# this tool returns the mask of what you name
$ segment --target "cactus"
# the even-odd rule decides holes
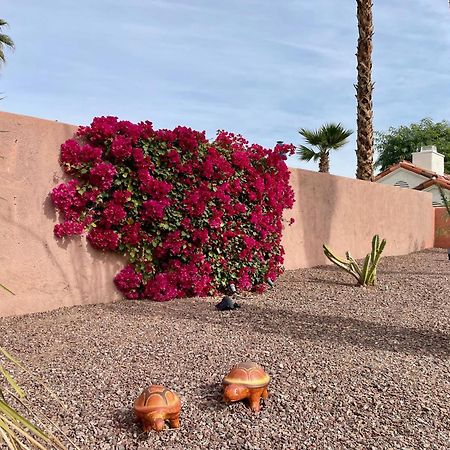
[[[375,284],[377,267],[383,250],[386,244],[386,240],[384,239],[380,242],[379,236],[375,235],[372,240],[372,251],[365,258],[362,268],[358,265],[355,259],[351,256],[349,252],[346,252],[346,260],[340,259],[334,255],[328,247],[324,244],[323,247],[325,256],[333,263],[340,267],[355,277],[359,285],[366,286],[371,286]]]

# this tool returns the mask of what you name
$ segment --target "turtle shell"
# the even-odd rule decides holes
[[[164,409],[173,410],[178,408],[182,405],[180,399],[176,393],[160,385],[151,385],[143,391],[139,397],[136,400],[133,407],[137,410],[149,412],[155,410],[166,410]]]
[[[269,375],[265,372],[263,368],[257,364],[252,362],[248,362],[244,363],[241,363],[233,367],[227,376],[223,380],[223,385],[236,384],[243,385],[250,388],[257,388],[265,386],[269,384],[270,379]]]

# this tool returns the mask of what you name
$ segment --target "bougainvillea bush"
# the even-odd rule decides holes
[[[135,124],[112,117],[94,118],[90,126],[80,127],[75,138],[67,140],[61,147],[60,161],[64,171],[73,178],[54,188],[51,193],[52,202],[59,209],[63,221],[55,226],[54,233],[59,238],[86,233],[88,242],[97,250],[117,252],[128,257],[129,264],[115,276],[114,282],[124,296],[131,299],[147,298],[163,302],[177,297],[210,295],[222,290],[232,283],[242,290],[262,290],[269,277],[273,282],[281,272],[284,252],[281,245],[282,219],[283,209],[292,207],[294,198],[285,161],[287,154],[295,152],[293,145],[278,145],[273,149],[266,149],[258,145],[251,145],[241,136],[219,130],[214,141],[208,141],[204,133],[180,126],[172,130],[154,130],[150,121]]]

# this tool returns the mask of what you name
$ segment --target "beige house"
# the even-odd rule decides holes
[[[412,163],[408,161],[403,161],[389,167],[375,177],[374,181],[378,183],[419,190],[421,190],[432,193],[433,206],[443,206],[439,185],[443,190],[445,195],[450,199],[450,175],[444,173],[444,156],[438,152],[435,146],[422,147],[420,151],[412,154]]]

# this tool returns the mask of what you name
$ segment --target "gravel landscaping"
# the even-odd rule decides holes
[[[450,264],[445,250],[432,249],[400,257],[386,257],[381,260],[378,286],[368,289],[355,286],[352,277],[334,266],[330,266],[286,272],[276,283],[275,288],[262,295],[250,295],[239,301],[243,307],[235,311],[219,312],[213,307],[221,298],[178,300],[166,303],[123,301],[112,304],[65,308],[52,312],[0,319],[1,345],[20,359],[52,388],[67,407],[63,409],[38,387],[30,386],[33,401],[64,428],[68,435],[84,449],[180,449],[448,449],[450,441]],[[163,384],[177,392],[182,399],[181,429],[144,433],[133,417],[131,405],[143,388],[152,383]],[[261,364],[272,377],[268,398],[260,413],[252,413],[243,402],[227,406],[221,402],[221,379],[234,364],[248,360]],[[27,376],[16,375],[28,387]]]

